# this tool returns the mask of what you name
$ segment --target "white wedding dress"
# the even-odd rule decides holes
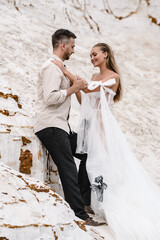
[[[78,134],[77,147],[77,153],[88,153],[87,164],[87,171],[91,183],[92,193],[92,206],[95,213],[104,216],[116,240],[160,240],[160,189],[153,181],[140,164],[135,157],[126,141],[125,137],[120,128],[115,118],[112,114],[110,108],[113,98],[115,94],[108,86],[115,84],[115,79],[111,79],[103,83],[100,81],[91,81],[88,87],[91,91],[100,85],[100,92],[85,93],[82,99],[80,123]]]

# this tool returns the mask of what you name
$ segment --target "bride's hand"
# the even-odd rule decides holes
[[[78,81],[78,80],[82,81],[83,79],[83,81],[85,85],[84,84],[84,89],[88,87],[88,82],[84,79],[78,76],[76,76],[74,80],[74,81]]]
[[[66,69],[61,61],[57,60],[51,60],[51,62],[58,66],[65,75],[65,73]]]

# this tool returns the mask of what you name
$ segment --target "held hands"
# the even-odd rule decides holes
[[[57,60],[51,60],[51,62],[58,66],[65,75],[65,73],[66,69],[61,61]]]
[[[87,84],[86,80],[83,79],[77,76],[76,76],[74,81],[73,82],[73,86],[78,90],[82,90],[88,87],[88,82]]]

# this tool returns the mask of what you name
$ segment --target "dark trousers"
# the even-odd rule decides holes
[[[69,135],[70,143],[72,151],[72,155],[82,161],[80,161],[78,176],[78,181],[80,188],[81,195],[85,205],[89,206],[91,202],[91,192],[90,183],[88,177],[87,171],[86,170],[86,166],[87,154],[78,154],[74,152],[76,152],[77,144],[77,133],[74,133]]]
[[[42,143],[48,151],[57,167],[61,181],[64,193],[65,199],[69,204],[75,213],[75,215],[84,220],[88,219],[88,215],[84,209],[84,204],[89,206],[90,202],[90,186],[87,174],[85,167],[86,161],[86,155],[79,156],[82,154],[75,154],[76,144],[75,140],[73,138],[69,138],[69,135],[63,129],[53,127],[49,127],[38,132],[36,134]],[[77,170],[74,159],[72,154],[81,159],[79,175],[78,176]],[[84,201],[83,200],[81,194],[83,195]],[[81,187],[81,192],[80,190]]]

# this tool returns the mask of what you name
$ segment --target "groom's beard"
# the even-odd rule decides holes
[[[71,53],[70,55],[69,51],[66,51],[64,54],[64,60],[69,60]]]

